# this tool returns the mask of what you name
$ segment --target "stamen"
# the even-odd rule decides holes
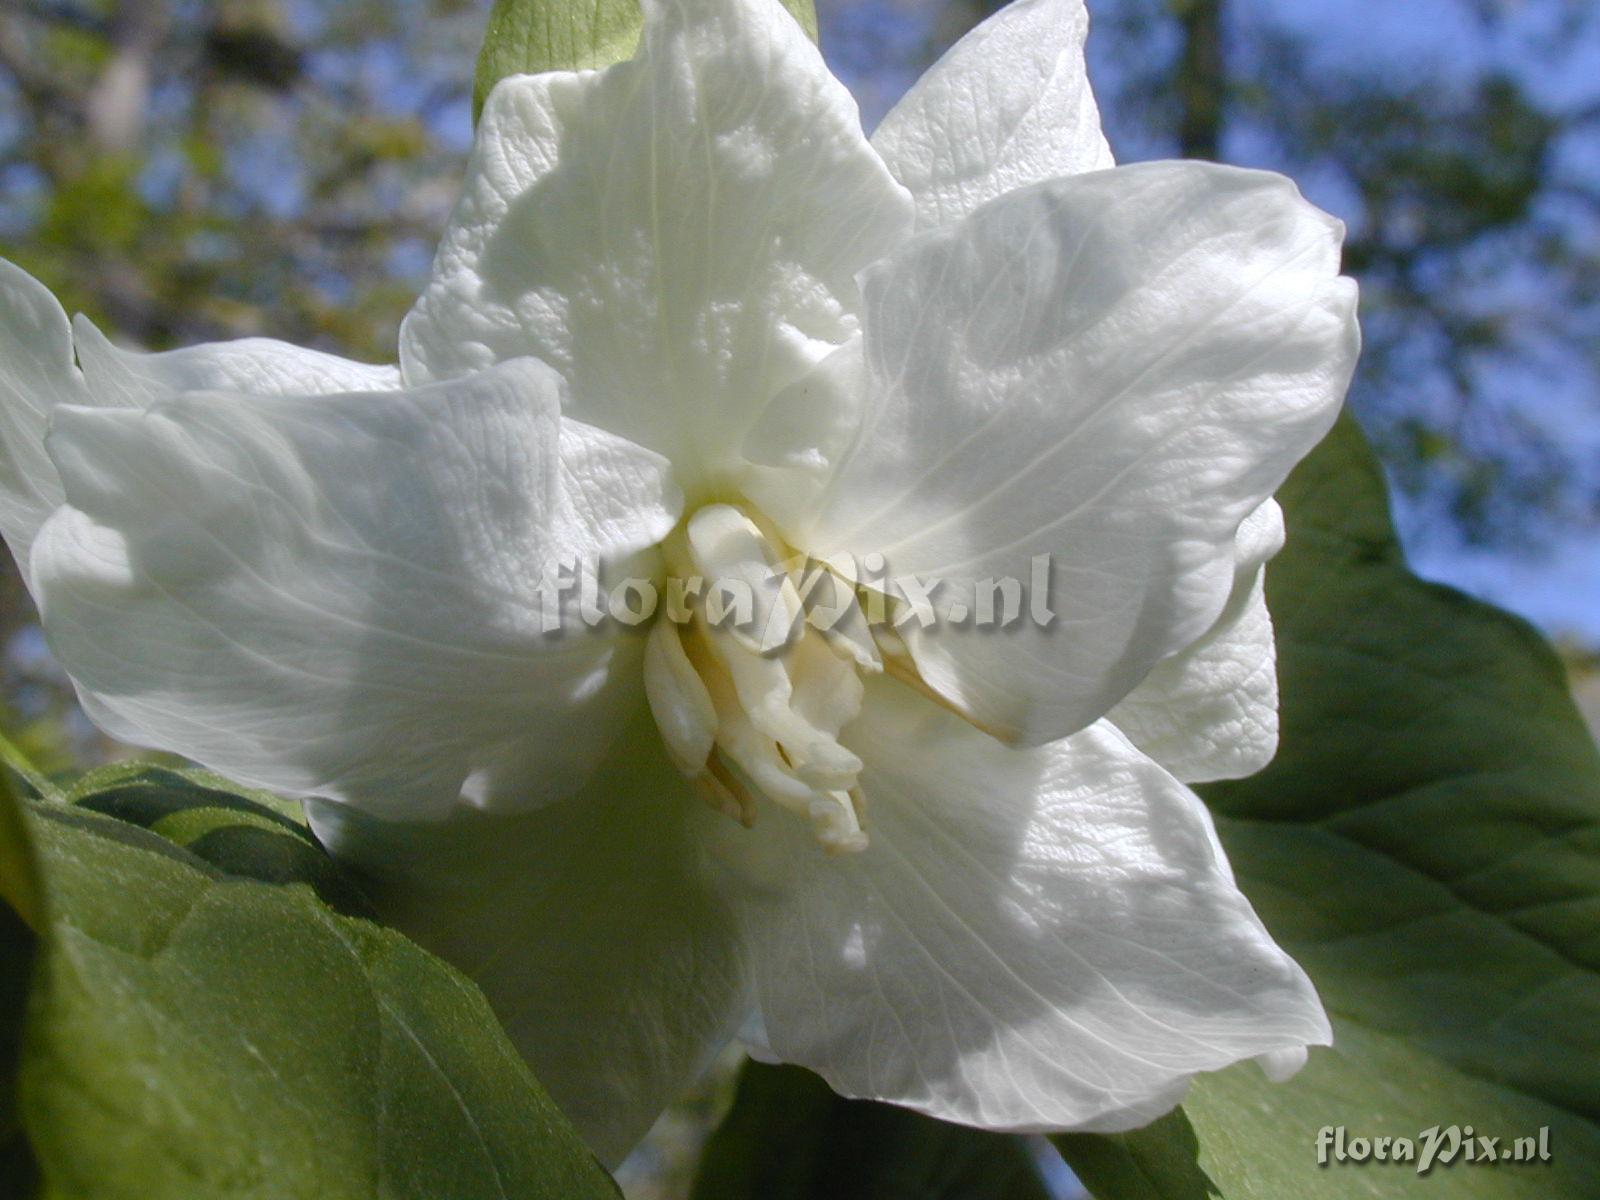
[[[747,829],[754,827],[757,811],[756,798],[722,759],[720,753],[714,752],[707,764],[708,772],[732,803],[732,811],[723,810]]]
[[[846,792],[832,792],[811,802],[810,814],[818,841],[830,855],[861,852],[867,848],[869,839],[861,824],[855,797],[860,793],[858,787]]]
[[[699,774],[713,748],[717,717],[712,699],[683,645],[678,626],[663,618],[652,628],[646,644],[643,672],[647,700],[669,755],[680,770],[691,778]]]
[[[865,802],[858,784],[862,761],[838,740],[842,731],[858,714],[865,694],[859,673],[880,668],[866,628],[831,631],[832,622],[812,621],[792,572],[780,565],[778,535],[733,506],[718,504],[698,510],[665,544],[670,569],[700,572],[707,594],[721,582],[747,594],[753,629],[722,624],[704,606],[691,610],[688,625],[664,619],[651,632],[645,655],[646,694],[669,754],[706,805],[749,828],[763,800],[808,820],[821,847],[833,854],[864,851],[869,841],[860,821]],[[832,604],[854,604],[854,590],[830,576],[818,594]]]
[[[753,820],[747,822],[741,803],[723,783],[708,771],[692,778],[690,782],[699,798],[711,809],[747,827],[753,824]]]

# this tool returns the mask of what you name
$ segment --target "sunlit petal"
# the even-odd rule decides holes
[[[637,682],[637,647],[620,638],[549,636],[537,588],[565,554],[634,552],[671,528],[677,501],[658,458],[635,447],[633,477],[648,485],[613,501],[632,518],[598,525],[623,540],[597,545],[562,495],[560,459],[568,444],[588,441],[581,427],[559,418],[557,377],[537,362],[522,361],[459,383],[409,391],[263,400],[229,393],[188,393],[148,410],[57,408],[50,444],[70,505],[49,520],[35,549],[35,584],[50,644],[102,726],[129,740],[185,754],[240,780],[289,792],[343,798],[386,814],[437,815],[452,806],[465,785],[485,804],[532,804],[571,789],[610,743],[613,692]],[[516,778],[533,792],[493,795],[480,776]],[[540,763],[536,778],[514,764],[530,756]]]
[[[750,941],[764,1036],[772,1054],[816,1069],[845,1095],[891,1099],[942,1118],[1001,1129],[1125,1129],[1148,1121],[1176,1104],[1193,1073],[1329,1041],[1329,1026],[1306,975],[1273,942],[1234,883],[1201,801],[1106,724],[1032,752],[1008,749],[890,681],[878,681],[851,739],[867,763],[869,848],[845,859],[820,856],[789,824],[759,821],[750,835],[713,828]]]
[[[60,304],[42,284],[10,262],[0,258],[0,529],[27,579],[32,545],[41,525],[62,501],[61,482],[43,444],[50,411],[59,404],[89,404],[88,390],[74,360],[71,330]]]
[[[1003,193],[1048,179],[1108,168],[1113,165],[1085,68],[1084,45],[1089,19],[1082,0],[1016,0],[977,26],[931,67],[884,119],[871,141],[916,200],[919,230],[948,224]]]
[[[156,353],[142,353],[117,346],[87,319],[80,316],[73,323],[76,352],[96,404],[146,407],[176,392],[211,390],[233,391],[254,395],[315,395],[342,392],[394,390],[401,385],[397,367],[364,364],[264,337],[203,344]]]
[[[650,0],[638,57],[599,73],[556,73],[503,80],[486,104],[465,191],[437,256],[431,282],[402,330],[402,365],[410,382],[451,377],[529,353],[555,365],[570,381],[572,414],[667,455],[690,490],[734,471],[743,434],[769,399],[850,336],[855,328],[856,272],[894,244],[910,226],[910,202],[862,134],[855,103],[778,0]]]
[[[986,726],[1013,740],[1035,744],[1068,734],[1101,716],[1164,658],[1190,645],[1216,623],[1233,586],[1236,531],[1332,423],[1358,353],[1354,283],[1338,276],[1340,225],[1305,202],[1282,176],[1194,163],[1152,163],[1038,185],[993,202],[960,223],[921,237],[866,273],[867,420],[818,499],[772,515],[791,542],[827,559],[883,555],[888,576],[938,583],[937,603],[975,614],[991,580],[1035,581],[1035,559],[1048,555],[1049,578],[1030,592],[1038,612],[1006,629],[912,622],[901,631],[926,682]]]
[[[1284,544],[1283,517],[1277,504],[1270,501],[1245,521],[1237,541],[1234,589],[1215,625],[1193,645],[1163,661],[1107,716],[1142,751],[1186,783],[1246,777],[1264,767],[1276,753],[1278,735],[1278,692],[1273,624],[1265,601],[1265,563]]]

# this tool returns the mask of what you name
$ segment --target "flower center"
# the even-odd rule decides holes
[[[834,853],[861,851],[868,843],[862,824],[861,760],[839,742],[840,733],[860,712],[864,691],[860,673],[882,670],[882,663],[852,587],[822,565],[789,552],[772,528],[737,507],[716,503],[698,509],[667,541],[667,605],[648,635],[644,671],[649,704],[670,757],[710,806],[749,827],[761,797],[808,820],[823,848]]]

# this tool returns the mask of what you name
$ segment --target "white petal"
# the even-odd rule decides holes
[[[1237,543],[1234,588],[1216,624],[1192,646],[1163,661],[1107,715],[1138,748],[1186,783],[1246,777],[1262,769],[1275,755],[1278,737],[1278,694],[1273,626],[1264,595],[1265,562],[1281,548],[1284,538],[1282,511],[1270,500],[1243,523]]]
[[[740,452],[747,465],[742,485],[743,495],[769,511],[777,513],[805,513],[817,504],[841,455],[849,448],[860,427],[868,378],[863,338],[858,334],[770,400],[743,441]]]
[[[384,918],[474,977],[544,1086],[597,1154],[613,1168],[738,1028],[750,1006],[733,915],[702,883],[702,865],[686,825],[705,811],[678,774],[662,760],[653,731],[643,723],[625,738],[630,749],[573,798],[530,814],[507,817],[461,810],[445,826],[385,826],[337,805],[312,806],[313,825],[340,858],[374,872],[372,890]]]
[[[398,368],[359,363],[271,339],[255,338],[204,344],[158,353],[143,353],[117,347],[84,316],[73,321],[77,354],[96,405],[143,407],[162,401],[175,392],[220,390],[256,395],[316,395],[342,392],[394,390],[400,386]]]
[[[1089,20],[1082,0],[1016,0],[971,30],[928,71],[884,119],[871,141],[916,201],[918,229],[932,229],[957,219],[1001,194],[1039,181],[1108,168],[1114,165],[1085,69],[1084,46]]]
[[[364,365],[262,338],[204,345],[154,355],[118,349],[83,316],[70,325],[61,307],[45,287],[15,265],[0,258],[0,527],[26,574],[31,545],[39,527],[61,502],[60,480],[43,444],[50,411],[59,404],[142,408],[182,391],[217,389],[275,395],[384,390],[399,387],[398,369]]]
[[[558,455],[590,438],[558,415],[558,380],[549,369],[527,359],[462,382],[403,392],[263,399],[222,392],[189,393],[149,410],[57,408],[50,443],[69,501],[44,527],[35,550],[35,580],[47,638],[98,721],[117,737],[187,755],[233,778],[278,790],[348,800],[389,815],[440,815],[466,786],[480,803],[532,805],[571,790],[610,741],[616,687],[637,686],[637,646],[624,639],[547,632],[536,589],[558,560],[572,553],[632,553],[671,528],[678,504],[659,458],[635,447],[634,477],[653,480],[649,490],[615,500],[647,515],[631,526],[603,520],[596,526],[635,539],[597,545],[562,493]]]
[[[973,613],[992,579],[1030,581],[1036,556],[1051,555],[1046,613],[1008,629],[909,625],[901,630],[926,681],[986,726],[1027,744],[1064,736],[1103,715],[1162,659],[1190,645],[1215,623],[1233,586],[1235,533],[1334,420],[1358,351],[1354,282],[1337,276],[1341,228],[1279,176],[1197,163],[1151,163],[1042,184],[998,199],[956,225],[922,236],[864,274],[869,389],[865,423],[818,504],[790,511],[768,510],[792,544],[829,560],[883,554],[889,576],[939,580],[937,598]]]
[[[61,501],[60,480],[45,450],[44,439],[51,409],[59,404],[85,404],[89,400],[82,376],[74,362],[71,331],[65,314],[47,288],[15,265],[0,257],[0,529],[11,548],[26,581],[29,577],[31,548],[39,527]]]
[[[855,273],[900,238],[910,225],[910,201],[864,138],[854,103],[778,0],[646,0],[646,28],[636,60],[603,71],[508,78],[497,86],[484,109],[466,188],[436,258],[432,280],[402,329],[402,366],[409,382],[455,376],[528,353],[554,364],[571,383],[571,413],[669,456],[687,488],[737,469],[739,441],[768,400],[854,332]]]
[[[1146,1122],[1177,1103],[1190,1076],[1241,1060],[1329,1041],[1329,1025],[1307,977],[1273,942],[1233,882],[1202,802],[1103,723],[1048,748],[1009,750],[892,682],[877,681],[850,741],[867,761],[866,850],[834,859],[806,846],[805,830],[766,811],[749,833],[710,828],[740,896],[767,1044],[775,1055],[818,1071],[844,1095],[890,1100],[951,1121],[1008,1130],[1123,1129]]]
[[[553,527],[557,542],[566,555],[588,556],[611,568],[611,578],[650,573],[659,557],[656,546],[671,531],[683,506],[683,497],[664,458],[627,440],[567,416],[560,420],[558,503]]]
[[[1275,1083],[1286,1082],[1303,1069],[1309,1057],[1308,1047],[1300,1046],[1271,1051],[1257,1057],[1256,1062],[1269,1080]]]

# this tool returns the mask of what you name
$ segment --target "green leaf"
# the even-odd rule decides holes
[[[693,1200],[1045,1200],[1048,1196],[1027,1146],[1020,1139],[938,1122],[898,1107],[837,1097],[819,1077],[800,1068],[747,1063],[742,1071],[731,1111],[706,1146],[692,1194]]]
[[[5,912],[30,934],[40,928],[44,919],[42,887],[35,857],[22,813],[8,780],[0,772],[0,901],[4,901]]]
[[[27,995],[37,948],[37,931],[44,923],[42,890],[36,862],[20,810],[4,773],[0,771],[0,1197],[19,1197],[32,1194],[37,1171],[17,1113],[15,1092]]]
[[[497,0],[491,10],[485,40],[478,60],[474,92],[474,120],[495,84],[508,75],[604,67],[631,57],[637,45],[643,21],[640,0]],[[784,5],[814,41],[818,33],[813,0],[783,0]]]
[[[243,789],[210,772],[195,768],[170,768],[134,762],[103,768],[85,775],[64,797],[72,804],[151,830],[228,874],[270,883],[307,883],[327,905],[346,915],[373,917],[370,901],[346,874],[337,869],[307,825],[299,805],[264,792]]]
[[[1406,569],[1391,528],[1382,477],[1360,433],[1347,419],[1295,473],[1281,494],[1289,521],[1289,544],[1268,571],[1268,594],[1278,633],[1284,735],[1275,763],[1252,779],[1204,788],[1241,884],[1276,937],[1308,970],[1334,1020],[1336,1042],[1287,1085],[1269,1085],[1249,1064],[1198,1081],[1181,1116],[1120,1138],[1062,1137],[1056,1143],[1100,1200],[1445,1197],[1461,1200],[1600,1195],[1600,754],[1570,701],[1561,664],[1525,623],[1446,588],[1422,582]],[[1318,1130],[1343,1124],[1349,1137],[1417,1136],[1432,1126],[1470,1125],[1502,1146],[1549,1126],[1550,1162],[1439,1165],[1422,1177],[1413,1163],[1316,1164]]]
[[[20,1114],[50,1195],[77,1199],[312,1197],[331,1200],[616,1196],[614,1186],[534,1080],[471,982],[394,932],[332,910],[304,883],[263,882],[229,873],[193,851],[225,825],[213,823],[186,849],[140,825],[103,815],[96,807],[144,817],[153,828],[185,814],[224,812],[253,831],[273,822],[239,793],[182,773],[133,768],[97,778],[98,789],[74,789],[75,804],[33,802],[25,808],[44,883],[45,939],[29,1002],[18,1091]],[[262,833],[306,846],[292,821]]]
[[[58,789],[21,748],[4,732],[0,730],[0,778],[8,783],[14,778],[18,789],[27,795],[59,798]]]

